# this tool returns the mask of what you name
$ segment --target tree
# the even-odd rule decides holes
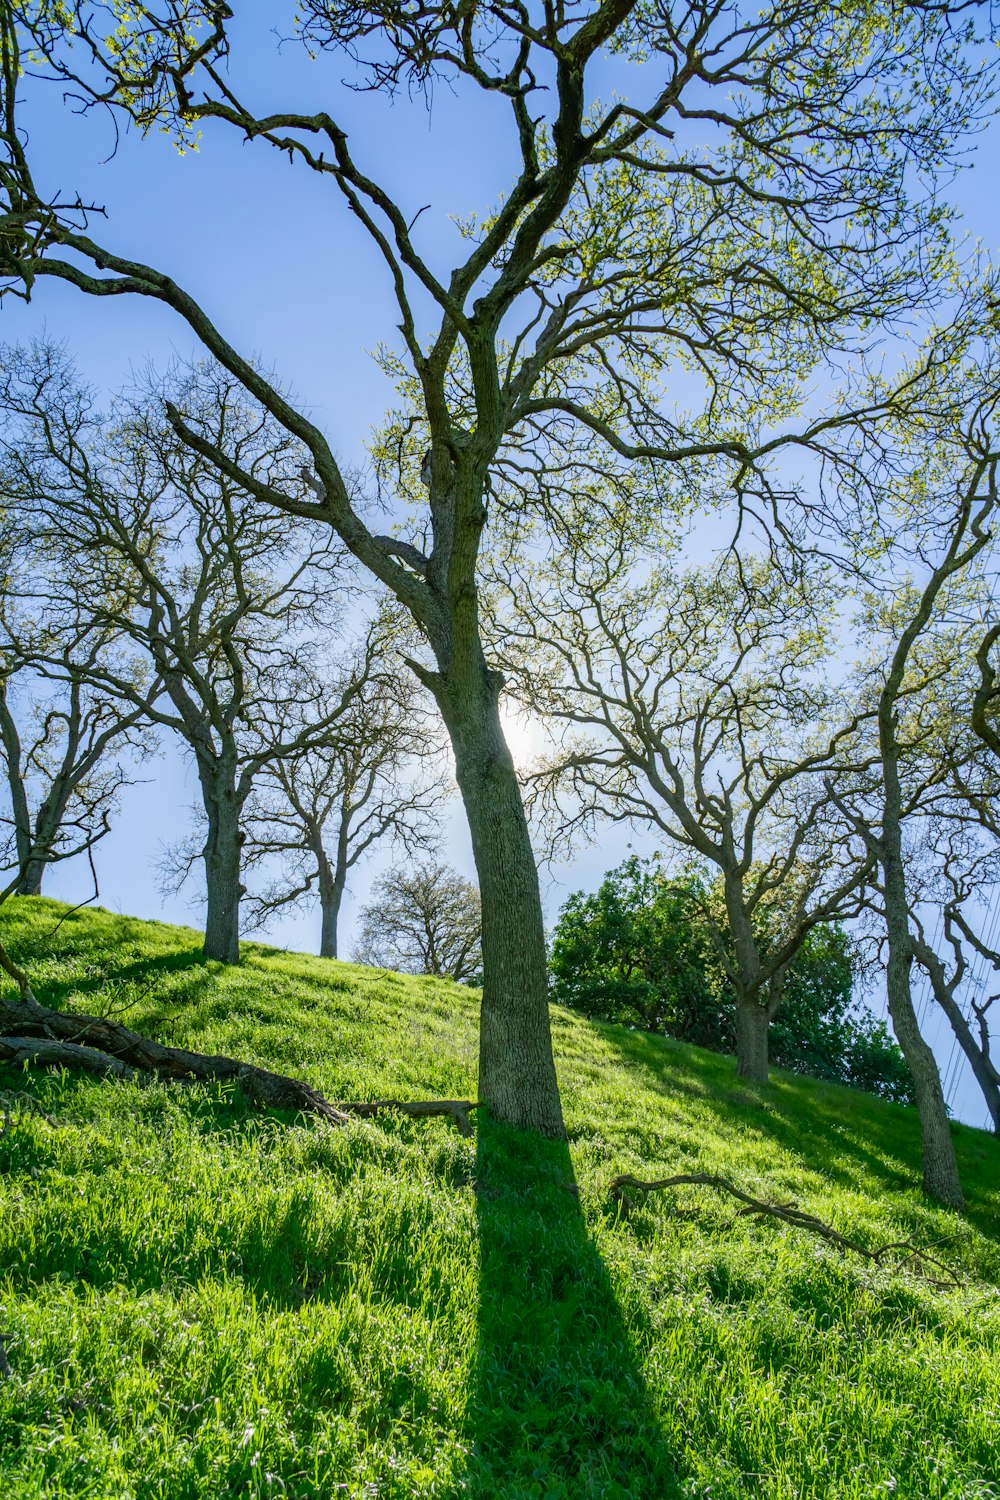
[[[930,1046],[922,1036],[913,1002],[911,974],[915,953],[912,882],[908,879],[905,841],[908,822],[929,812],[928,788],[948,778],[949,762],[941,759],[914,785],[907,774],[907,759],[928,735],[920,712],[923,689],[940,679],[939,663],[922,659],[924,638],[950,588],[989,547],[997,508],[997,451],[987,428],[996,397],[974,410],[964,432],[948,435],[966,449],[964,471],[956,473],[955,452],[947,450],[911,476],[911,505],[906,521],[915,534],[924,579],[898,591],[888,610],[889,645],[880,644],[869,675],[876,712],[878,784],[871,802],[857,795],[853,813],[846,799],[837,798],[876,860],[887,947],[886,981],[889,1012],[895,1034],[912,1073],[921,1123],[925,1191],[954,1207],[962,1208],[963,1198],[939,1070]],[[915,940],[926,961],[929,952],[918,928]]]
[[[996,1134],[1000,1135],[1000,1069],[993,1057],[989,1014],[999,992],[985,993],[975,984],[974,964],[978,960],[985,964],[986,975],[1000,973],[1000,950],[977,932],[968,909],[980,888],[974,883],[976,875],[984,875],[985,860],[960,869],[947,862],[944,873],[952,888],[940,907],[941,934],[947,953],[943,958],[937,944],[933,943],[917,912],[913,915],[911,937],[913,957],[927,975],[935,1001],[944,1013],[979,1085]],[[996,890],[996,851],[991,851],[991,880],[987,890]]]
[[[397,869],[381,877],[361,915],[361,929],[355,952],[356,961],[375,966],[466,981],[479,979],[482,971],[482,911],[477,887],[446,866],[433,862],[410,870]]]
[[[789,1070],[859,1088],[897,1103],[915,1104],[914,1084],[904,1057],[885,1026],[854,994],[857,971],[856,952],[845,928],[837,922],[811,929],[786,978],[784,1003],[772,1027],[772,1051],[775,1063]]]
[[[331,551],[328,532],[264,509],[232,480],[181,443],[152,406],[137,400],[113,422],[103,420],[56,351],[41,347],[11,354],[0,398],[8,417],[6,459],[8,492],[30,526],[37,562],[36,596],[52,641],[74,640],[85,627],[126,640],[147,656],[151,668],[145,681],[105,651],[93,651],[85,666],[92,690],[123,705],[122,714],[170,730],[182,739],[195,759],[208,830],[202,852],[207,888],[205,955],[229,963],[238,962],[244,806],[262,769],[327,734],[354,697],[350,681],[327,705],[325,717],[292,724],[287,740],[269,732],[281,710],[300,701],[300,673],[312,665],[317,625],[330,631],[338,599],[337,555]],[[289,484],[299,456],[285,433],[250,412],[232,380],[203,365],[172,388],[228,441],[247,471]]]
[[[262,920],[281,907],[318,897],[321,916],[320,956],[338,957],[338,923],[349,872],[382,840],[388,839],[407,857],[433,848],[438,838],[433,816],[445,794],[440,775],[435,779],[427,774],[427,762],[438,748],[421,712],[412,676],[392,669],[378,654],[378,639],[369,638],[368,649],[351,662],[347,674],[354,688],[340,712],[337,692],[318,680],[306,686],[299,704],[292,706],[293,724],[275,723],[274,737],[283,743],[295,742],[294,727],[318,719],[333,725],[327,736],[264,765],[247,807],[245,863],[248,869],[276,858],[283,862],[281,874],[250,900],[255,919]]]
[[[102,646],[100,640],[88,642],[90,649],[74,659],[66,652],[66,676],[57,676],[50,666],[43,677],[30,682],[25,662],[19,670],[8,661],[0,667],[0,753],[3,759],[11,811],[10,818],[0,820],[11,828],[11,840],[0,853],[0,867],[19,870],[15,895],[40,895],[45,868],[72,847],[76,853],[92,847],[109,829],[119,792],[129,781],[120,756],[138,749],[142,716],[109,695],[94,691],[87,679],[88,666]]]
[[[935,184],[986,107],[990,70],[980,67],[967,6],[772,0],[752,17],[708,2],[673,11],[628,0],[549,8],[537,18],[519,6],[340,7],[310,0],[289,21],[303,47],[378,108],[381,94],[428,90],[440,78],[461,94],[475,126],[495,132],[502,106],[515,173],[485,216],[461,225],[466,244],[440,266],[418,202],[400,202],[366,167],[331,109],[255,109],[243,63],[256,54],[219,0],[181,0],[162,11],[117,0],[25,0],[0,16],[4,94],[0,140],[0,270],[19,296],[53,276],[95,296],[142,295],[170,306],[241,387],[310,452],[315,497],[248,472],[220,438],[177,402],[168,409],[177,434],[264,505],[328,525],[410,612],[426,645],[414,668],[435,698],[451,738],[485,907],[480,1093],[500,1119],[559,1135],[563,1129],[548,1027],[544,935],[537,871],[498,707],[503,681],[483,647],[476,568],[489,516],[532,503],[536,520],[590,472],[627,486],[631,465],[716,464],[738,479],[765,474],[783,444],[820,448],[840,412],[802,412],[800,392],[820,358],[881,340],[932,293],[946,253],[947,218],[935,193],[915,201],[909,183]],[[381,451],[399,451],[398,482],[413,510],[418,471],[428,491],[411,539],[375,534],[326,434],[222,334],[204,307],[169,275],[94,239],[81,198],[58,204],[36,186],[17,116],[21,47],[76,100],[99,102],[149,132],[164,128],[183,144],[211,124],[272,147],[337,195],[384,261],[396,304],[388,363],[404,375],[404,407]],[[638,95],[604,104],[597,93],[621,62],[645,62],[627,73]],[[695,371],[690,414],[677,411],[675,378]],[[297,245],[280,273],[301,273]]]
[[[1000,973],[1000,954],[989,917],[1000,879],[1000,820],[997,816],[1000,762],[989,706],[996,682],[989,654],[998,636],[997,626],[981,618],[994,612],[995,581],[988,568],[977,577],[973,571],[959,589],[943,590],[919,644],[919,667],[910,669],[907,689],[922,688],[919,715],[910,707],[905,712],[900,769],[904,788],[904,827],[913,828],[904,851],[910,903],[910,932],[913,957],[926,976],[935,1002],[943,1012],[981,1090],[996,1133],[1000,1134],[1000,1069],[992,1054],[991,1011],[999,995],[990,992],[991,976]],[[922,736],[913,735],[914,722],[925,728]]]
[[[824,776],[851,755],[865,715],[852,710],[830,669],[836,588],[814,570],[791,577],[765,560],[731,558],[706,569],[653,569],[637,583],[629,580],[626,550],[613,544],[604,557],[575,558],[562,574],[547,567],[538,582],[520,575],[510,598],[522,651],[510,661],[527,705],[564,727],[563,737],[536,778],[557,838],[595,829],[606,818],[658,830],[685,860],[696,859],[718,875],[718,887],[693,888],[735,1001],[737,1072],[742,1078],[767,1081],[769,1028],[783,1002],[786,975],[812,929],[855,912],[871,861],[866,848],[833,803]]]
[[[704,916],[708,885],[704,873],[690,870],[672,878],[658,863],[632,857],[607,875],[593,895],[575,894],[564,905],[553,934],[550,958],[554,998],[591,1016],[632,1025],[721,1052],[732,1051],[735,1038],[735,997],[717,958],[711,932]],[[772,1027],[773,1061],[791,1070],[861,1088],[899,1102],[912,1102],[912,1088],[904,1060],[881,1024],[853,999],[855,964],[848,936],[840,924],[828,924],[810,931],[786,974],[784,1004]]]
[[[949,842],[941,865],[948,888],[942,907],[943,934],[951,950],[953,965],[950,974],[938,955],[931,950],[922,931],[914,952],[930,978],[935,999],[945,1012],[982,1091],[996,1134],[1000,1135],[1000,1067],[992,1056],[989,1013],[1000,993],[984,995],[968,987],[965,998],[971,1019],[958,999],[973,963],[984,965],[986,972],[1000,973],[1000,949],[983,934],[969,908],[981,902],[984,889],[994,897],[1000,880],[1000,818],[996,812],[1000,795],[1000,734],[997,730],[998,672],[992,655],[1000,638],[1000,625],[990,619],[977,644],[975,664],[976,675],[969,722],[978,751],[970,766],[962,765],[954,779],[966,840],[957,839],[964,858],[953,858],[953,845]],[[992,604],[996,586],[987,594]]]
[[[88,851],[107,833],[119,792],[129,781],[123,760],[147,750],[149,737],[141,733],[142,715],[91,685],[89,670],[98,659],[117,658],[124,672],[142,672],[117,633],[84,618],[71,638],[55,641],[46,638],[32,617],[31,541],[8,508],[0,517],[0,748],[9,802],[9,817],[0,817],[0,825],[9,828],[9,838],[0,848],[0,869],[16,871],[14,893],[40,895],[46,867],[54,861]]]
[[[728,1030],[713,975],[712,935],[694,913],[704,894],[704,882],[698,871],[681,871],[672,879],[661,868],[634,855],[606,875],[595,894],[575,893],[564,904],[553,932],[550,950],[553,998],[594,1017],[631,1024],[717,1050],[725,1049]]]

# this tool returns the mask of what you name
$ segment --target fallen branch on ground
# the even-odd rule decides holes
[[[11,1062],[16,1066],[31,1063],[52,1067],[64,1067],[106,1075],[111,1074],[122,1077],[132,1077],[134,1071],[118,1059],[90,1047],[42,1037],[0,1036],[0,1060]]]
[[[125,1078],[144,1073],[176,1081],[228,1082],[236,1085],[251,1104],[267,1109],[286,1109],[324,1119],[331,1125],[344,1126],[352,1115],[362,1117],[388,1110],[418,1117],[439,1115],[451,1118],[464,1136],[472,1134],[468,1113],[479,1106],[473,1101],[451,1100],[407,1102],[398,1099],[336,1105],[301,1080],[225,1056],[206,1055],[156,1042],[106,1017],[82,1015],[53,1010],[40,1005],[28,989],[19,1000],[0,999],[0,1061],[63,1068]]]
[[[626,1189],[637,1189],[646,1193],[686,1185],[705,1185],[730,1195],[743,1204],[740,1215],[774,1218],[816,1234],[834,1245],[843,1252],[849,1251],[875,1264],[886,1264],[890,1255],[898,1256],[893,1263],[896,1269],[909,1269],[940,1291],[964,1284],[958,1272],[909,1239],[891,1242],[872,1249],[842,1234],[824,1221],[800,1209],[793,1203],[770,1203],[750,1195],[724,1177],[706,1173],[686,1173],[652,1181],[644,1181],[630,1174],[619,1175],[610,1182],[610,1195],[619,1203],[623,1216],[631,1213],[637,1205]]]

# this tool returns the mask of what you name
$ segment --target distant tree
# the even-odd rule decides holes
[[[260,508],[242,487],[179,441],[154,397],[122,403],[113,421],[102,418],[60,351],[41,346],[8,353],[0,397],[5,419],[5,478],[11,505],[24,518],[35,549],[35,595],[47,637],[56,643],[74,639],[85,628],[128,640],[150,663],[145,681],[109,653],[95,650],[85,672],[94,692],[124,704],[123,712],[178,734],[195,759],[207,827],[203,859],[207,892],[205,954],[225,962],[238,962],[244,806],[262,769],[326,733],[353,696],[349,683],[323,719],[296,726],[286,741],[270,732],[278,707],[299,701],[301,673],[315,665],[317,627],[329,636],[339,604],[339,559],[326,530]],[[263,479],[302,491],[301,452],[283,431],[251,411],[228,376],[201,365],[174,380],[172,392],[231,445],[245,467]]]
[[[552,935],[549,958],[553,999],[595,1017],[635,1025],[718,1050],[727,1050],[732,1040],[732,1024],[719,993],[712,938],[704,921],[698,921],[697,905],[705,890],[701,875],[682,871],[673,880],[656,865],[633,856],[606,875],[595,894],[572,894],[561,910]]]
[[[719,962],[705,910],[709,890],[703,874],[689,870],[672,877],[656,863],[632,857],[607,875],[594,895],[575,894],[562,909],[553,936],[550,959],[554,998],[595,1017],[632,1025],[719,1051],[732,1051],[735,1039],[735,995]],[[772,1061],[791,1070],[851,1085],[900,1102],[912,1102],[912,1085],[903,1057],[880,1022],[853,998],[855,967],[849,937],[840,925],[830,924],[810,931],[786,974],[783,1005],[772,1025]]]
[[[629,551],[609,533],[607,549],[514,580],[508,625],[520,648],[507,652],[516,687],[526,704],[559,729],[558,744],[534,776],[540,806],[557,843],[612,820],[658,831],[681,859],[695,859],[718,877],[717,900],[706,902],[705,917],[736,1004],[736,1056],[739,1075],[760,1082],[767,1078],[769,1029],[783,1002],[785,977],[813,927],[854,914],[873,857],[832,798],[824,776],[852,756],[868,712],[852,706],[831,668],[838,591],[822,570],[788,574],[765,559],[732,558],[707,569],[651,568],[636,581],[629,577]]]
[[[144,666],[120,635],[84,613],[66,638],[52,639],[36,620],[31,531],[19,526],[17,513],[8,505],[0,514],[0,756],[7,795],[7,809],[1,813],[0,870],[15,871],[15,894],[40,895],[47,865],[92,848],[108,830],[121,788],[130,781],[126,763],[150,748],[153,736],[140,711],[92,685],[89,672],[97,660],[116,660],[124,672],[141,678]],[[0,488],[4,479],[2,437],[0,432]],[[150,683],[147,690],[155,697],[158,684]]]
[[[811,929],[785,979],[785,1000],[771,1028],[772,1054],[776,1064],[792,1071],[856,1087],[898,1103],[915,1104],[914,1084],[903,1054],[886,1027],[855,994],[857,963],[849,935],[840,923],[833,923]]]
[[[57,859],[93,846],[109,829],[120,791],[130,780],[123,757],[148,749],[150,736],[143,714],[124,706],[118,698],[94,690],[87,679],[88,654],[65,655],[67,675],[60,675],[50,667],[42,677],[10,667],[10,655],[0,644],[0,746],[10,806],[10,815],[0,814],[0,826],[10,829],[9,839],[0,845],[0,870],[18,869],[15,895],[40,895],[46,868]],[[99,652],[100,642],[89,644]]]
[[[942,666],[933,628],[945,613],[949,592],[973,571],[991,545],[1000,499],[997,489],[1000,454],[990,429],[996,395],[970,415],[960,431],[945,434],[936,452],[921,451],[908,483],[892,498],[908,529],[907,542],[920,566],[920,581],[899,580],[874,601],[875,618],[868,630],[872,653],[867,669],[868,692],[876,710],[877,753],[874,786],[869,775],[837,793],[837,801],[867,845],[878,869],[875,883],[885,931],[887,1000],[894,1031],[913,1076],[921,1123],[925,1190],[945,1203],[961,1209],[963,1197],[940,1072],[933,1050],[921,1033],[912,994],[915,935],[933,984],[936,979],[924,935],[913,921],[917,903],[912,867],[908,868],[907,837],[911,825],[932,815],[942,783],[947,789],[952,769],[951,757],[922,753],[937,740]]]
[[[405,972],[434,975],[460,981],[476,981],[482,973],[481,906],[477,887],[444,864],[430,863],[410,870],[397,869],[381,877],[361,915],[361,927],[353,958],[358,962]]]
[[[319,679],[305,683],[302,696],[273,727],[278,740],[294,744],[299,726],[305,731],[301,747],[263,765],[246,808],[246,869],[279,860],[281,871],[264,889],[250,896],[248,904],[257,923],[286,905],[318,900],[321,918],[320,955],[337,958],[339,916],[349,874],[379,842],[389,840],[400,857],[433,851],[439,837],[434,815],[447,792],[441,772],[442,747],[428,726],[415,679],[387,665],[377,637],[370,637],[366,648],[346,669],[354,688],[341,711],[330,696],[338,691]],[[317,719],[332,726],[322,740],[308,740],[309,724]],[[429,769],[434,758],[438,763],[436,775]]]

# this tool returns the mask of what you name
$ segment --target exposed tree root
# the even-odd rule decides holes
[[[28,989],[20,1000],[0,999],[0,1059],[14,1063],[56,1067],[127,1078],[142,1072],[177,1081],[231,1082],[236,1085],[251,1104],[267,1109],[287,1109],[324,1119],[332,1125],[343,1126],[351,1116],[369,1116],[385,1110],[421,1117],[440,1115],[451,1118],[464,1136],[472,1134],[468,1114],[478,1106],[472,1101],[449,1100],[413,1102],[390,1100],[335,1105],[303,1081],[225,1056],[211,1056],[161,1044],[107,1018],[56,1011],[40,1005]]]
[[[892,1263],[896,1269],[907,1269],[941,1291],[965,1284],[958,1272],[909,1239],[888,1243],[872,1249],[842,1234],[824,1221],[800,1209],[793,1203],[769,1203],[751,1196],[724,1177],[706,1173],[688,1173],[646,1182],[630,1174],[619,1175],[610,1182],[610,1194],[619,1204],[623,1215],[628,1215],[637,1205],[626,1189],[638,1189],[645,1193],[685,1185],[705,1185],[734,1197],[744,1205],[739,1211],[740,1215],[771,1217],[817,1234],[844,1252],[851,1252],[874,1264]]]

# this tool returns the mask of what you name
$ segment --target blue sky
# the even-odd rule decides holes
[[[194,294],[242,351],[256,354],[296,391],[344,459],[356,463],[392,394],[370,355],[380,340],[393,341],[398,316],[385,269],[334,188],[263,145],[244,145],[230,130],[209,127],[198,152],[181,157],[166,136],[125,133],[118,143],[106,115],[75,116],[54,87],[26,87],[25,115],[36,179],[43,192],[75,193],[106,208],[107,220],[94,220],[95,238],[168,272]],[[259,0],[240,7],[247,43],[241,73],[252,78],[255,105],[329,106],[350,131],[355,156],[413,214],[428,205],[419,222],[420,243],[445,257],[456,235],[452,216],[488,209],[510,178],[505,104],[495,97],[469,103],[439,86],[430,112],[421,99],[386,99],[347,91],[339,83],[346,64],[325,61],[314,66],[293,45],[277,50],[267,24],[278,8]],[[29,305],[4,300],[0,336],[5,344],[41,334],[66,342],[85,377],[110,393],[151,362],[158,367],[197,351],[185,327],[169,311],[137,298],[89,299],[68,286],[41,278]],[[162,844],[177,838],[198,795],[193,769],[177,747],[167,745],[140,771],[144,781],[127,792],[115,830],[98,851],[102,905],[171,920],[198,920],[189,895],[161,897],[152,866]],[[975,168],[961,175],[950,196],[963,209],[969,231],[991,248],[1000,241],[1000,179],[996,127],[979,139]],[[570,889],[596,886],[603,872],[642,840],[612,828],[596,846],[544,881],[550,917]],[[272,941],[292,947],[314,947],[316,918],[290,912],[267,929]],[[51,892],[76,900],[86,894],[86,872],[65,866],[51,879]],[[449,857],[471,874],[471,857],[458,809],[450,829]],[[349,948],[352,912],[378,868],[377,861],[359,873],[344,920],[344,952]],[[978,1122],[983,1110],[965,1083],[956,1098],[957,1111]],[[531,751],[531,736],[514,732],[515,750]]]

